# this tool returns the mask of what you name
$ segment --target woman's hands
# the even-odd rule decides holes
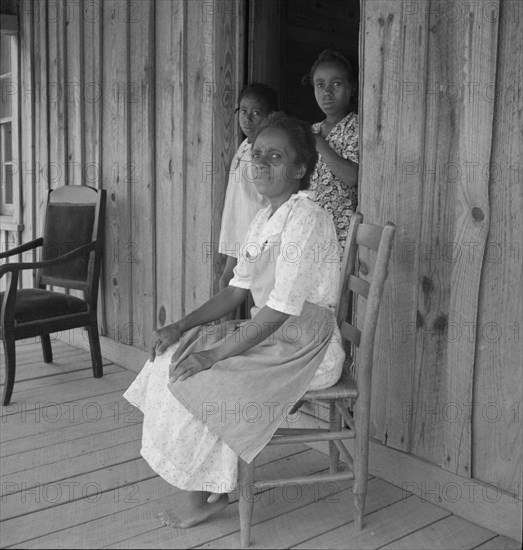
[[[153,332],[150,349],[150,362],[154,361],[156,355],[160,355],[170,346],[177,342],[182,335],[184,331],[181,326],[180,322],[177,322],[159,329]]]
[[[178,380],[182,381],[191,376],[197,373],[211,368],[220,358],[216,350],[217,349],[211,349],[193,353],[180,362],[179,362],[174,371],[170,373],[170,382],[174,382]]]

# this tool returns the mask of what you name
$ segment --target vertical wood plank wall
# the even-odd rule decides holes
[[[522,175],[521,168],[521,67],[513,61],[522,55],[522,3],[518,0],[493,0],[486,3],[438,0],[364,0],[361,4],[360,100],[361,210],[369,222],[393,221],[399,227],[377,335],[372,424],[373,436],[386,445],[427,460],[451,472],[490,483],[521,498],[521,371],[522,281],[521,250]],[[105,188],[108,194],[106,244],[100,320],[102,333],[118,344],[145,350],[152,329],[174,320],[208,298],[217,288],[219,268],[215,254],[229,162],[239,142],[234,104],[244,80],[247,15],[245,0],[157,0],[153,3],[134,0],[61,0],[49,2],[22,1],[20,7],[21,81],[25,99],[21,102],[24,230],[23,242],[39,234],[48,189],[68,183]]]
[[[89,185],[107,190],[106,246],[100,302],[100,329],[112,341],[146,350],[152,330],[180,317],[209,298],[216,289],[220,268],[216,253],[229,163],[237,147],[239,135],[234,108],[239,89],[243,84],[244,45],[243,24],[245,1],[173,0],[146,2],[135,0],[65,0],[36,2],[24,0],[19,3],[23,100],[22,105],[22,160],[27,166],[23,180],[24,233],[12,241],[26,241],[39,234],[48,190],[64,184]],[[24,286],[32,285],[31,274],[24,278]]]
[[[515,60],[521,57],[523,40],[520,31],[522,4],[506,0],[475,4],[459,0],[455,2],[382,0],[362,2],[362,70],[360,208],[368,222],[394,221],[398,229],[376,344],[372,413],[373,436],[386,445],[411,453],[454,473],[488,482],[521,498],[521,420],[520,416],[522,296],[521,225],[522,198],[521,147],[521,69]]]
[[[521,496],[520,484],[523,476],[522,459],[521,360],[523,356],[522,321],[523,281],[521,264],[523,260],[521,219],[523,211],[523,122],[522,101],[523,65],[517,61],[523,59],[523,42],[521,35],[523,20],[523,6],[520,1],[501,1],[499,26],[498,65],[495,82],[494,120],[491,159],[491,179],[489,184],[490,212],[490,228],[484,258],[479,297],[477,332],[481,336],[476,349],[476,367],[474,371],[474,390],[473,401],[481,405],[475,409],[472,425],[473,445],[472,465],[474,477],[488,480]]]

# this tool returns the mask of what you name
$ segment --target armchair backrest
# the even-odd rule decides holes
[[[86,244],[96,242],[95,249],[72,259],[68,262],[44,268],[37,273],[36,286],[41,287],[48,285],[91,292],[94,290],[93,285],[97,287],[104,239],[105,205],[106,194],[105,190],[97,190],[87,186],[71,185],[58,188],[50,193],[44,222],[42,256],[42,260],[51,260],[68,253]]]

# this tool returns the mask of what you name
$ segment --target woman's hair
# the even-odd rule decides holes
[[[357,81],[355,72],[351,62],[344,54],[339,51],[330,49],[326,49],[321,52],[313,64],[309,73],[302,78],[302,85],[313,85],[313,80],[314,74],[318,66],[322,63],[328,62],[331,63],[336,63],[347,71],[347,77],[349,82],[355,90],[357,87]]]
[[[236,112],[239,109],[241,102],[244,97],[257,100],[261,102],[265,105],[268,114],[278,110],[278,102],[277,95],[274,89],[273,89],[267,85],[260,83],[252,83],[244,86],[239,94]]]
[[[295,164],[302,164],[306,166],[306,171],[300,182],[300,190],[308,189],[310,185],[310,177],[315,167],[318,160],[318,154],[316,148],[315,138],[312,132],[311,126],[306,122],[290,116],[281,111],[271,113],[261,124],[253,139],[253,145],[259,133],[268,128],[275,128],[283,130],[287,135],[292,148],[296,152]]]

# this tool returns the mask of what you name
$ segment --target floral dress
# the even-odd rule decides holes
[[[349,187],[333,174],[320,155],[316,166],[311,178],[311,184],[309,190],[314,193],[315,201],[328,211],[332,216],[340,245],[343,249],[346,241],[350,219],[357,206],[357,186]],[[358,114],[350,113],[333,127],[325,139],[331,148],[339,155],[358,164]],[[312,125],[313,133],[317,134],[321,132],[321,122]]]
[[[210,324],[187,331],[180,340],[152,362],[148,361],[124,396],[144,413],[141,453],[152,468],[168,482],[182,489],[225,493],[236,488],[238,455],[249,462],[260,452],[296,401],[309,389],[325,388],[335,384],[341,373],[344,356],[339,333],[332,310],[337,301],[340,274],[338,243],[331,218],[302,191],[294,195],[271,216],[270,206],[260,211],[251,224],[231,285],[250,289],[258,309],[265,305],[290,315],[286,322],[267,339],[239,355],[218,362],[211,368],[181,381],[169,382],[169,372],[189,353],[217,346],[225,335],[242,330],[242,321],[231,321],[217,325]]]

